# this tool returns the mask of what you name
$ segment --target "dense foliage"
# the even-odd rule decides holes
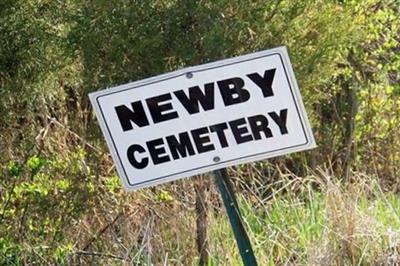
[[[157,237],[179,239],[175,234],[191,233],[191,221],[170,220],[179,225],[173,231],[161,218],[168,212],[187,212],[192,208],[193,194],[190,180],[177,182],[131,194],[122,192],[87,96],[89,92],[189,66],[283,45],[287,46],[319,148],[312,151],[236,168],[243,180],[251,180],[253,170],[265,176],[258,183],[248,182],[261,198],[268,192],[258,188],[280,178],[283,170],[303,177],[322,168],[347,182],[353,182],[355,172],[373,176],[386,190],[399,191],[400,155],[400,3],[396,0],[345,0],[267,1],[233,0],[202,1],[198,0],[121,1],[33,0],[27,1],[1,0],[0,5],[0,227],[0,264],[39,263],[66,263],[70,260],[80,261],[86,252],[98,250],[108,254],[122,253],[131,258],[149,238],[148,232],[140,230],[148,223],[159,223]],[[190,243],[169,243],[162,254],[154,254],[154,262],[161,261],[164,254],[186,246],[188,251],[183,258],[172,258],[176,261],[192,262],[194,246]],[[100,243],[96,238],[108,229],[107,224],[118,227],[120,231],[110,243]],[[207,197],[216,200],[212,190]]]

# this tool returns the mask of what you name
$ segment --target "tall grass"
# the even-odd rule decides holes
[[[253,175],[256,186],[244,188],[239,172],[231,172],[236,186],[240,210],[258,261],[262,265],[400,265],[400,197],[392,192],[383,191],[377,179],[360,174],[353,174],[352,181],[341,182],[324,172],[313,173],[303,178],[281,171],[279,181],[273,183],[260,181],[261,175]],[[103,201],[101,207],[88,210],[86,215],[78,220],[74,220],[63,230],[66,246],[57,246],[54,256],[45,251],[52,248],[51,243],[45,241],[39,245],[26,241],[23,246],[14,246],[10,243],[0,241],[1,250],[7,253],[0,253],[0,261],[8,265],[23,265],[27,263],[44,265],[198,265],[199,257],[196,247],[196,217],[193,180],[189,179],[127,194],[122,192],[116,194],[113,202]],[[208,184],[206,193],[208,229],[209,255],[208,265],[242,265],[234,237],[219,195],[210,178],[202,179]]]

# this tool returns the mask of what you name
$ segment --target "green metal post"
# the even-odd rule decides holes
[[[217,185],[221,193],[222,198],[230,221],[242,260],[245,266],[256,266],[257,262],[252,249],[251,244],[243,224],[238,205],[234,192],[232,185],[227,174],[226,168],[224,168],[219,170],[213,171]]]

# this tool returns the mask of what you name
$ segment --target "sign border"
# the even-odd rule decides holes
[[[130,190],[145,186],[149,186],[158,181],[170,177],[207,168],[211,166],[223,165],[235,161],[251,158],[256,158],[268,154],[284,150],[291,149],[312,144],[311,146],[304,149],[309,149],[315,146],[313,135],[304,124],[309,124],[305,110],[300,97],[297,84],[287,53],[286,46],[276,48],[251,54],[227,59],[194,67],[190,67],[176,71],[131,83],[112,88],[106,91],[102,91],[94,92],[89,94],[90,99],[97,112],[101,114],[100,125],[117,167],[118,172],[124,176],[126,182],[129,186],[124,187]],[[131,183],[128,176],[118,151],[100,104],[99,99],[106,96],[128,90],[135,89],[148,85],[161,82],[187,74],[188,72],[193,73],[205,71],[217,68],[240,63],[274,55],[278,55],[282,64],[296,110],[297,114],[299,118],[306,141],[305,143],[269,151],[218,162],[211,162],[209,164],[170,174],[161,176],[136,183]]]

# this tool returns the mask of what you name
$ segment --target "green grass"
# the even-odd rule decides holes
[[[373,180],[366,184],[353,184],[350,189],[326,180],[320,184],[320,189],[316,191],[311,189],[311,180],[298,180],[298,182],[284,191],[276,194],[268,201],[262,205],[249,199],[248,195],[243,195],[239,197],[241,211],[248,230],[259,265],[380,265],[394,265],[391,256],[400,254],[400,199],[397,195],[390,193],[383,193],[378,185]],[[210,249],[211,257],[209,265],[242,265],[240,257],[226,215],[221,215],[211,222],[210,238],[211,245]],[[253,208],[258,205],[262,207]]]

